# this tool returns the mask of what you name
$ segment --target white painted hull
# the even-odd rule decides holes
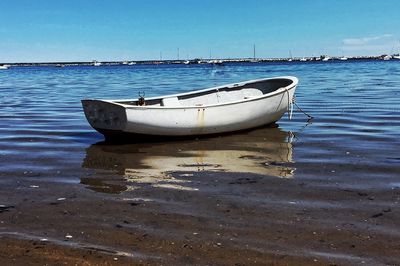
[[[194,92],[145,99],[154,105],[140,106],[134,105],[135,100],[82,100],[85,115],[92,127],[105,135],[124,133],[130,133],[143,135],[166,136],[187,136],[213,134],[236,131],[253,128],[272,123],[280,119],[288,109],[293,97],[298,81],[296,77],[281,77],[273,79],[263,79],[231,84]],[[251,88],[252,84],[264,91],[262,87],[264,83],[270,87],[271,92],[249,97],[229,99],[219,103],[206,103],[202,105],[195,105],[191,96],[197,93],[199,100],[214,97],[222,97],[218,95],[233,94],[238,95],[244,90],[256,90]],[[175,106],[162,106],[162,99],[177,98],[179,103]],[[278,80],[287,86],[274,89],[266,83],[275,83],[279,86]],[[186,106],[189,101],[193,103]],[[156,104],[161,101],[160,105]]]

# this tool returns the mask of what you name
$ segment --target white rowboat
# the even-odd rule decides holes
[[[280,119],[286,111],[290,109],[298,81],[296,77],[287,76],[285,77],[267,78],[236,83],[184,93],[143,99],[119,100],[106,100],[84,99],[82,103],[86,118],[92,127],[103,134],[106,138],[129,134],[135,134],[147,136],[189,136],[224,133],[253,128],[272,123]]]

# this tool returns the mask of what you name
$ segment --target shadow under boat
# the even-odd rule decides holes
[[[166,142],[161,139],[150,138],[148,142],[126,143],[118,143],[102,142],[92,145],[86,149],[86,156],[83,161],[83,168],[111,171],[121,177],[122,183],[114,184],[114,179],[107,180],[103,178],[94,176],[81,179],[81,183],[94,190],[101,192],[116,193],[136,188],[142,184],[149,184],[155,187],[166,187],[180,189],[194,189],[177,175],[171,176],[170,172],[186,173],[204,171],[214,171],[244,173],[252,173],[283,178],[292,178],[294,172],[292,155],[291,132],[283,131],[275,125],[242,132],[220,136],[211,136],[195,139],[170,139]]]

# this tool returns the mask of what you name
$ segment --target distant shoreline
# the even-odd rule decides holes
[[[377,60],[399,60],[398,55],[389,56],[387,55],[383,55],[379,56],[365,56],[343,57],[330,57],[326,56],[314,57],[278,58],[239,58],[217,59],[204,59],[176,60],[139,60],[117,61],[84,61],[70,62],[66,61],[56,62],[35,62],[13,63],[8,62],[0,63],[0,65],[13,66],[52,66],[56,67],[73,66],[102,66],[125,65],[129,66],[134,65],[148,65],[171,64],[215,64],[238,63],[249,63],[272,62],[307,62],[330,61],[354,61]]]

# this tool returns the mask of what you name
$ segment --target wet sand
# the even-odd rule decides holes
[[[77,170],[78,182],[53,182],[47,173],[24,172],[20,178],[2,176],[0,218],[0,265],[27,265],[31,264],[112,265],[286,265],[398,265],[400,261],[400,217],[399,213],[400,188],[392,186],[370,189],[349,185],[347,173],[358,173],[351,164],[331,164],[327,170],[316,162],[293,162],[291,135],[277,128],[265,128],[246,133],[214,138],[168,143],[128,144],[113,144],[101,143],[90,146],[82,163],[82,170]],[[293,178],[293,173],[317,173],[301,178]],[[389,170],[400,172],[398,165]]]
[[[322,184],[318,181],[300,181],[280,179],[261,175],[206,172],[181,172],[171,175],[188,182],[197,191],[156,188],[143,183],[139,189],[119,194],[100,194],[86,189],[79,185],[67,185],[41,184],[39,188],[24,188],[24,184],[20,184],[18,196],[11,190],[5,196],[15,204],[0,213],[1,224],[0,261],[2,265],[12,264],[17,265],[66,263],[71,264],[146,264],[183,265],[187,264],[214,265],[329,265],[397,265],[399,261],[399,206],[387,203],[400,200],[400,189],[370,193],[365,191],[336,188],[334,184]],[[111,178],[105,182],[118,186],[124,186],[125,181]]]

